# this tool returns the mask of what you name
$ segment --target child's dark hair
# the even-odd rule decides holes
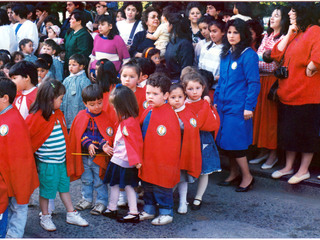
[[[136,118],[139,114],[139,109],[137,101],[134,92],[127,87],[121,84],[117,84],[116,86],[111,93],[109,97],[109,101],[114,107],[116,111],[119,121],[123,119],[128,119],[126,118],[132,117]]]
[[[3,67],[3,70],[5,68],[10,70],[11,68],[15,63],[11,62],[6,63]]]
[[[50,68],[53,62],[52,56],[46,53],[43,54],[39,54],[38,59],[42,59],[46,61]]]
[[[70,56],[69,60],[73,60],[79,64],[80,65],[86,66],[87,64],[87,60],[84,55],[80,54],[76,54],[78,53],[71,55],[71,58]]]
[[[22,47],[23,47],[30,42],[32,42],[32,40],[30,39],[24,38],[26,39],[22,39],[19,43],[19,47],[20,51],[22,51]]]
[[[46,45],[50,47],[54,50],[55,50],[55,54],[53,55],[58,55],[60,53],[61,49],[60,47],[54,40],[50,39],[46,39],[44,43],[44,45]]]
[[[120,83],[120,81],[117,77],[118,74],[115,67],[113,63],[107,59],[102,59],[98,61],[97,61],[96,65],[99,66],[97,71],[96,82],[102,89],[104,93],[110,91],[110,86],[116,84]]]
[[[157,72],[152,74],[151,74],[148,79],[146,84],[151,86],[154,87],[159,87],[162,93],[164,94],[170,91],[171,81],[169,77],[164,73]]]
[[[17,56],[21,56],[22,60],[23,59],[25,58],[23,53],[19,51],[16,51],[12,53],[12,61],[14,61]]]
[[[46,62],[47,61],[41,58],[39,58],[39,59],[35,61],[35,65],[37,69],[40,68],[44,69],[49,70],[50,68],[49,64]]]
[[[112,27],[108,35],[108,39],[112,40],[113,39],[115,35],[119,35],[119,32],[115,22],[115,19],[110,15],[102,15],[98,17],[98,22],[99,24],[103,22],[107,22],[107,23],[112,25]],[[101,37],[101,34],[100,35]]]
[[[181,89],[185,96],[184,88],[182,84],[180,83],[175,83],[171,85],[169,90],[169,94],[170,93],[175,90],[179,88]]]
[[[202,98],[207,95],[208,91],[207,85],[206,82],[203,77],[199,72],[190,72],[185,74],[182,80],[182,84],[184,88],[185,91],[189,82],[197,82],[201,84],[204,88],[203,95],[202,93]]]
[[[135,58],[131,59],[131,61],[136,63],[140,68],[141,69],[141,73],[142,75],[146,75],[150,76],[151,74],[155,72],[156,67],[155,63],[151,60],[146,58]]]
[[[38,90],[37,95],[35,102],[31,105],[29,112],[30,113],[35,113],[40,110],[42,111],[42,116],[48,121],[54,109],[54,99],[58,98],[60,96],[65,94],[66,90],[64,86],[60,81],[52,79],[49,79],[41,84]]]
[[[4,95],[8,95],[9,99],[9,103],[11,104],[13,103],[16,96],[17,89],[16,85],[12,80],[5,77],[0,77],[0,98],[4,97]]]
[[[120,11],[122,18],[126,18],[123,7],[122,7],[116,11],[116,16]]]
[[[2,63],[1,67],[0,65],[1,70],[3,68],[5,64],[10,62],[10,59],[8,55],[4,53],[0,53],[0,60]]]
[[[12,66],[9,71],[9,75],[10,77],[19,75],[25,78],[26,78],[29,76],[31,80],[31,82],[35,87],[38,83],[38,76],[37,69],[34,63],[27,61],[20,61]]]
[[[134,68],[138,76],[140,77],[141,72],[142,72],[140,67],[137,63],[137,62],[133,60],[129,60],[126,64],[123,65],[120,71],[120,76],[124,68]]]
[[[25,4],[21,3],[17,3],[13,5],[12,10],[14,13],[22,19],[26,19],[28,14],[28,9],[27,9]]]
[[[160,56],[160,50],[156,48],[152,47],[144,49],[143,53],[142,54],[143,57],[148,59],[152,59],[150,58],[156,54],[159,54]]]
[[[94,101],[98,100],[103,99],[103,92],[101,87],[97,84],[93,84],[89,85],[82,90],[82,94],[81,94],[83,102],[86,103],[89,101]]]
[[[205,23],[209,25],[211,21],[212,22],[214,19],[215,18],[209,15],[205,15],[201,16],[201,17],[197,22],[198,26],[200,23]]]
[[[209,90],[210,88],[211,90],[211,88],[215,82],[214,80],[214,76],[213,76],[212,72],[202,69],[199,69],[199,72],[203,77],[206,82],[206,84]]]
[[[209,30],[211,26],[215,26],[221,30],[221,32],[225,32],[226,31],[225,26],[226,28],[226,23],[223,21],[219,19],[215,20],[217,19],[213,19],[208,25]],[[207,47],[207,51],[208,50],[212,47],[212,45],[215,43],[211,42]]]

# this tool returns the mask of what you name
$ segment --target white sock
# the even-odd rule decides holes
[[[48,206],[48,213],[50,214],[55,210],[55,206],[54,199],[49,199]]]
[[[187,199],[188,183],[186,182],[182,182],[178,183],[178,188],[180,200],[180,204],[184,204],[187,203]]]

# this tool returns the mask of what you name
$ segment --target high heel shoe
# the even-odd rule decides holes
[[[232,184],[236,184],[240,182],[241,181],[241,177],[239,176],[235,177],[233,180],[229,181],[222,181],[217,184],[220,186],[231,186]]]
[[[252,180],[250,184],[246,187],[240,187],[240,186],[234,190],[237,192],[246,192],[251,189],[255,181],[253,177]]]

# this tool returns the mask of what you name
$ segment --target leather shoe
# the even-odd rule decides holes
[[[118,218],[117,217],[117,210],[113,211],[107,208],[103,213],[102,211],[102,215],[109,218],[114,219]]]
[[[240,186],[234,190],[237,192],[246,192],[250,189],[251,189],[255,181],[253,177],[252,180],[250,183],[247,187],[240,187]]]
[[[239,176],[237,176],[237,177],[230,181],[222,181],[217,184],[220,186],[231,186],[233,184],[237,184],[241,181],[241,177]]]
[[[271,177],[275,179],[281,178],[283,176],[293,174],[294,170],[292,168],[290,171],[283,173],[279,171],[276,171],[272,173]]]
[[[249,161],[249,164],[258,164],[264,160],[268,158],[269,154],[267,154],[259,158],[253,159]]]
[[[310,178],[310,174],[309,172],[299,177],[293,176],[288,180],[288,183],[291,184],[295,184],[300,183],[300,182],[309,178]]]
[[[191,209],[194,210],[200,210],[202,204],[202,200],[198,199],[194,199],[193,204],[192,202]],[[197,205],[196,204],[195,206],[194,201],[198,201],[201,203]]]
[[[265,163],[261,166],[261,169],[265,169],[264,170],[273,168],[274,165],[278,162],[278,158],[276,159],[275,160],[272,164],[269,165]]]

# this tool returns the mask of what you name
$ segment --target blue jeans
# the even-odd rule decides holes
[[[152,184],[142,181],[142,185],[144,188],[144,196],[143,198],[145,203],[144,207],[144,211],[150,214],[156,214],[156,206],[158,203],[159,211],[159,215],[168,215],[173,216],[173,193],[172,188],[165,188]]]
[[[24,234],[24,231],[27,219],[28,208],[28,204],[21,205],[17,203],[15,197],[10,197],[9,200],[9,207],[8,220],[7,233],[6,238],[22,238]]]
[[[107,206],[108,200],[108,192],[107,187],[100,178],[99,175],[100,170],[100,166],[93,162],[94,157],[87,156],[83,156],[82,159],[84,167],[84,171],[81,177],[82,185],[82,197],[86,200],[90,202],[94,201],[93,200],[93,190],[95,189],[97,193],[96,204],[98,203],[102,203],[103,205]]]
[[[4,213],[0,214],[0,238],[5,238],[7,225],[8,217],[8,208],[7,208]]]

